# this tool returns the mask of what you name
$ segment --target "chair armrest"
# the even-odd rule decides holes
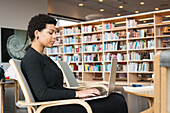
[[[78,104],[84,107],[87,111],[87,113],[92,113],[92,110],[88,103],[81,99],[69,99],[65,100],[61,100],[53,101],[39,102],[33,102],[27,103],[29,102],[19,101],[18,104],[19,104],[30,107],[40,105],[36,111],[38,113],[39,113],[44,109],[48,107],[57,106],[62,105],[77,104]]]

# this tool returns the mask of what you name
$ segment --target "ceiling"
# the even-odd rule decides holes
[[[103,0],[103,2],[101,3],[97,0],[48,0],[48,13],[63,17],[73,19],[82,21],[84,20],[88,20],[87,17],[91,18],[89,19],[106,18],[111,17],[115,17],[118,15],[116,14],[121,14],[122,17],[124,15],[135,14],[135,11],[139,11],[139,13],[147,12],[156,10],[155,9],[155,8],[159,8],[159,10],[168,9],[170,9],[170,0]],[[78,5],[79,3],[83,3],[84,5],[83,7],[79,7]],[[141,1],[146,3],[144,5],[140,5],[140,3]],[[105,10],[102,12],[99,11],[101,8]],[[121,4],[123,7],[121,10],[119,7]],[[91,15],[93,16],[90,16]]]

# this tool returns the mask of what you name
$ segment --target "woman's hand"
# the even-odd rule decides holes
[[[76,97],[82,98],[83,97],[87,97],[99,95],[101,94],[101,92],[95,88],[88,88],[90,89],[85,89],[80,91],[76,91]]]

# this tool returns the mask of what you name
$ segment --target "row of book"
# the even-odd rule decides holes
[[[115,28],[115,24],[112,22],[108,22],[110,23],[104,24],[104,29],[106,30],[110,30]]]
[[[113,51],[118,50],[126,50],[126,41],[120,41],[122,42],[119,41],[117,42],[105,42],[104,45],[104,51],[115,50]]]
[[[59,53],[63,53],[63,48],[61,47],[53,47],[45,49],[47,50],[47,54],[52,54],[57,53],[61,54]]]
[[[110,40],[121,39],[125,39],[126,37],[126,31],[121,31],[119,32],[105,32],[104,35],[104,40]]]
[[[117,59],[119,61],[126,61],[127,59],[127,54],[120,53],[114,54],[116,53],[106,53],[104,56],[104,61],[111,61],[112,58]]]
[[[162,27],[158,27],[158,36],[165,35],[170,35],[170,27],[168,26],[164,26]]]
[[[154,48],[155,44],[154,45],[154,40],[141,40],[137,41],[133,41],[129,42],[129,43],[128,46],[129,44],[129,49],[141,49]]]
[[[85,52],[93,52],[102,51],[102,44],[96,44],[90,45],[87,44],[83,45],[82,49],[83,47],[82,51]]]
[[[79,65],[75,63],[74,64],[70,64],[69,66],[72,71],[82,71],[82,65]]]
[[[92,35],[85,35],[83,38],[83,42],[97,41],[102,41],[102,34],[94,34]]]
[[[117,71],[122,71],[126,72],[127,70],[127,65],[125,64],[117,64]],[[110,72],[111,70],[111,64],[110,63],[105,65],[104,66],[106,72]]]
[[[74,34],[81,33],[81,28],[76,26],[75,27],[67,28],[62,29],[64,30],[64,35]]]
[[[81,41],[81,36],[73,36],[75,37],[70,37],[64,38],[64,42],[65,44],[74,43],[80,43]]]
[[[64,53],[76,53],[81,52],[81,46],[76,45],[74,46],[65,46],[64,49]]]
[[[82,29],[82,33],[94,32],[98,31],[102,31],[102,25],[90,25],[86,26],[83,26]]]
[[[102,54],[85,54],[87,55],[83,55],[83,61],[102,61],[103,57],[102,59]]]
[[[156,53],[152,52],[144,52],[140,53],[136,52],[133,52],[129,53],[129,60],[154,60],[154,54]]]
[[[142,63],[130,63],[128,64],[128,68],[129,72],[146,72],[153,71],[153,65],[152,67],[153,63],[144,62]]]
[[[154,29],[153,28],[149,28],[147,29],[133,29],[129,30],[127,38],[136,38],[137,37],[138,38],[143,37],[147,37],[152,35],[153,37],[154,33],[153,35],[154,30],[153,32]]]
[[[82,61],[81,58],[82,60],[82,56],[77,54],[72,55],[74,56],[63,56],[63,61],[68,62],[78,62]]]
[[[127,26],[130,27],[136,27],[137,25],[137,19],[128,19],[128,21]]]
[[[88,72],[89,71],[103,71],[103,65],[97,64],[93,65],[85,64],[83,67],[85,68],[83,70]]]

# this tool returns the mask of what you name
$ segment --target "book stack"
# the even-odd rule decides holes
[[[103,50],[102,49],[102,45],[100,44],[95,44],[91,45],[85,44],[83,47],[83,52],[95,52]]]
[[[92,64],[94,65],[86,64],[84,66],[84,71],[90,72],[91,71],[102,71],[103,70],[103,66],[98,64]]]
[[[64,42],[65,44],[76,43],[80,43],[81,42],[81,38],[80,37],[82,36],[76,36],[72,37],[64,38]]]
[[[47,48],[47,54],[62,53],[63,53],[63,51],[62,47],[50,47],[52,48]]]
[[[89,42],[98,41],[102,41],[102,34],[95,34],[91,35],[85,35],[83,38],[83,42]]]
[[[110,23],[104,24],[104,28],[105,30],[109,30],[114,29],[115,25],[113,22],[108,22]]]
[[[144,62],[142,63],[129,63],[128,68],[129,72],[146,72],[150,71],[149,67],[150,67],[148,62]]]
[[[154,40],[141,40],[137,41],[133,41],[129,42],[129,43],[128,46],[129,44],[129,49],[141,49],[154,48]]]
[[[128,23],[127,23],[129,28],[132,27],[137,27],[137,20],[135,19],[128,19]]]
[[[87,55],[83,55],[83,61],[102,61],[102,54],[85,54]]]

